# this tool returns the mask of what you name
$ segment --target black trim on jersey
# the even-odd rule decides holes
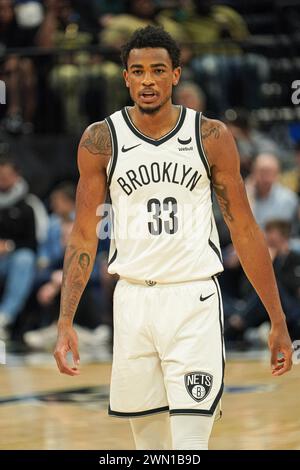
[[[167,134],[159,139],[152,139],[151,137],[147,136],[141,132],[136,128],[131,119],[129,115],[128,111],[126,107],[121,110],[124,119],[126,123],[130,129],[136,136],[145,141],[153,145],[158,146],[162,144],[171,138],[179,131],[183,124],[186,114],[186,108],[181,105],[181,110],[179,118],[174,128]]]
[[[109,268],[110,264],[114,262],[117,256],[117,251],[118,253],[117,247],[114,252],[114,253],[111,258],[108,262],[108,266]]]
[[[210,182],[211,199],[212,204],[214,200],[213,199],[214,189],[212,179]]]
[[[223,266],[223,262],[222,257],[216,245],[209,239],[208,242],[210,246],[217,255],[219,259]]]
[[[108,188],[107,196],[106,200],[109,205],[110,203],[110,221],[111,225],[110,232],[110,245],[112,241],[112,237],[114,237],[114,225],[115,227],[114,218],[114,212],[113,210],[111,197],[110,188]],[[117,248],[115,248],[115,250],[113,254],[108,262],[108,268],[112,262],[114,262],[117,256]]]
[[[206,157],[202,143],[201,130],[200,118],[202,113],[198,112],[196,112],[195,125],[195,129],[196,141],[198,152],[205,168],[206,170],[207,176],[210,180],[211,178],[210,166],[208,160]],[[201,121],[202,123],[202,118]]]
[[[222,256],[218,248],[217,247],[210,238],[212,232],[213,226],[213,222],[211,217],[211,228],[210,235],[208,241],[209,245],[217,255],[223,267],[223,261]]]
[[[134,417],[145,416],[147,415],[160,413],[169,411],[169,407],[167,406],[148,410],[139,412],[122,412],[114,411],[110,408],[109,404],[108,410],[108,414],[112,416],[128,418],[129,417]]]
[[[112,160],[109,173],[108,176],[107,185],[109,188],[111,181],[112,177],[115,169],[118,155],[118,148],[117,137],[114,125],[110,117],[107,117],[106,120],[107,123],[110,131],[112,142],[112,156],[111,158]]]

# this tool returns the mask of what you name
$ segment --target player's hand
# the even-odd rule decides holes
[[[79,375],[79,371],[78,368],[80,360],[78,349],[78,338],[76,332],[72,326],[58,326],[58,336],[56,346],[54,351],[54,355],[58,368],[61,373],[66,374],[72,376]],[[67,362],[66,356],[71,350],[73,358],[73,367],[70,367]]]
[[[280,322],[282,323],[276,324],[272,324],[269,336],[269,346],[271,354],[271,360],[272,376],[278,376],[282,375],[290,370],[292,366],[292,358],[293,350],[291,341],[285,321]]]

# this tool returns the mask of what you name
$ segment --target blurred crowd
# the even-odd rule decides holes
[[[297,2],[255,1],[245,7],[245,2],[200,0],[44,0],[0,0],[0,78],[6,85],[6,104],[0,104],[0,339],[9,339],[15,349],[50,349],[55,340],[62,274],[63,254],[74,219],[76,174],[66,171],[66,164],[62,158],[53,185],[46,185],[46,171],[35,192],[30,182],[37,162],[29,156],[24,167],[24,155],[31,154],[34,143],[50,138],[55,154],[60,154],[75,167],[76,154],[67,147],[64,138],[70,138],[75,150],[78,137],[89,123],[99,120],[130,102],[123,80],[119,49],[135,29],[150,24],[161,25],[177,40],[181,47],[183,71],[181,83],[174,91],[174,102],[203,112],[209,117],[223,119],[231,129],[241,155],[241,171],[256,220],[264,231],[273,262],[281,298],[293,339],[300,338],[300,127],[288,108],[284,85],[287,75],[278,72],[278,63],[291,78],[294,68],[299,71],[300,57],[297,40],[300,22],[300,7]],[[225,335],[228,345],[244,349],[253,346],[265,346],[269,327],[267,314],[244,274],[215,201],[215,213],[221,241],[225,270],[220,279],[224,297]],[[81,343],[85,348],[102,347],[105,359],[110,355],[112,332],[112,297],[116,279],[106,273],[109,241],[100,242],[93,273],[79,305],[76,321]],[[266,52],[266,45],[285,34],[293,45],[293,56],[274,61],[274,50]],[[279,127],[270,118],[267,127],[257,117],[274,114],[266,114],[279,93],[282,101],[277,101],[281,121]],[[55,168],[48,144],[40,145],[42,167]],[[268,39],[260,39],[259,24],[269,34]]]
[[[28,185],[21,175],[17,164],[10,158],[0,157],[0,269],[1,289],[0,312],[0,339],[11,339],[20,344],[24,342],[32,349],[46,349],[52,346],[56,336],[56,321],[58,316],[64,251],[73,224],[75,207],[75,185],[70,182],[62,182],[56,186],[45,203],[36,196],[30,193]],[[81,300],[76,317],[76,321],[81,341],[90,347],[101,344],[109,346],[112,322],[112,296],[115,280],[106,274],[108,239],[102,241],[90,280]]]
[[[150,24],[160,25],[170,32],[182,48],[183,79],[189,79],[201,87],[206,99],[206,110],[213,116],[221,116],[226,110],[237,106],[252,109],[259,109],[272,100],[281,99],[283,105],[286,98],[285,77],[276,70],[281,61],[274,60],[274,53],[280,51],[280,46],[269,38],[258,41],[260,31],[256,25],[261,24],[262,31],[270,29],[274,36],[282,37],[287,29],[289,35],[297,37],[300,21],[297,2],[283,2],[266,0],[249,2],[249,6],[243,1],[179,0],[0,0],[0,79],[5,81],[7,93],[7,106],[1,106],[0,113],[3,129],[13,134],[39,132],[79,133],[87,123],[104,117],[128,102],[128,96],[122,85],[121,65],[119,55],[120,45],[126,41],[135,29]],[[299,70],[299,62],[295,62],[287,56],[280,69],[289,73],[294,66]],[[258,52],[266,44],[272,45],[269,58]],[[245,19],[239,11],[248,13]]]

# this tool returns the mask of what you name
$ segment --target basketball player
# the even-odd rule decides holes
[[[92,269],[97,245],[96,225],[100,221],[96,213],[109,191],[112,205],[114,234],[109,261],[109,272],[120,276],[114,295],[114,347],[109,410],[110,416],[129,417],[137,449],[206,449],[223,390],[224,364],[223,324],[220,288],[216,276],[223,270],[217,232],[212,211],[211,192],[214,187],[225,220],[230,230],[233,243],[246,273],[268,311],[271,321],[270,344],[272,375],[279,376],[291,369],[292,348],[277,290],[271,262],[264,238],[251,213],[239,171],[239,158],[233,138],[223,123],[206,118],[193,110],[173,105],[171,99],[172,89],[180,80],[179,49],[169,34],[158,28],[150,26],[136,32],[122,50],[125,82],[135,106],[122,109],[101,122],[94,123],[84,132],[79,147],[78,159],[80,175],[77,194],[76,220],[66,252],[57,345],[54,355],[60,372],[73,376],[78,374],[79,358],[77,336],[72,323],[77,306]],[[74,367],[68,365],[66,355],[69,350],[73,353]]]

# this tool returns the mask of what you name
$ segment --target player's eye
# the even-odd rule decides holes
[[[155,69],[155,72],[158,74],[162,74],[164,71],[164,69]]]
[[[137,76],[141,75],[142,71],[140,70],[133,70],[133,72],[132,73]]]

